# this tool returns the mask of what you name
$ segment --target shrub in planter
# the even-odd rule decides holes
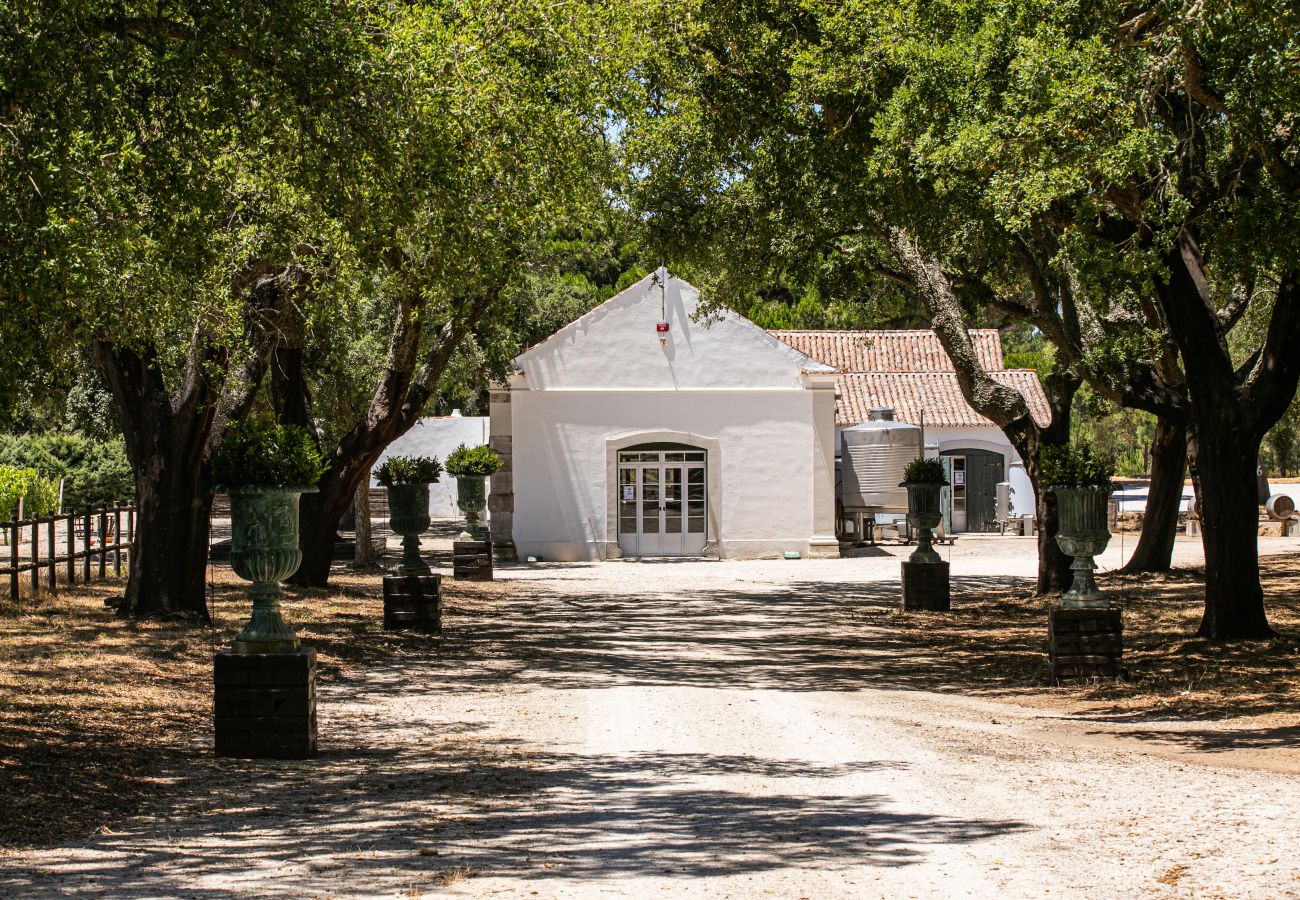
[[[1108,606],[1108,601],[1097,588],[1093,575],[1096,567],[1092,557],[1105,551],[1110,538],[1107,522],[1107,511],[1115,465],[1115,456],[1099,451],[1088,443],[1081,442],[1068,445],[1045,447],[1040,453],[1040,479],[1056,497],[1058,517],[1057,542],[1063,552],[1075,559],[1071,566],[1074,575],[1071,586],[1062,594],[1061,605],[1068,608]]]
[[[457,478],[457,503],[466,517],[466,533],[461,537],[477,540],[482,540],[482,529],[478,518],[486,506],[485,479],[505,465],[501,457],[485,445],[470,448],[462,444],[447,457],[446,469],[449,474]]]
[[[317,490],[315,484],[325,471],[325,463],[307,431],[300,428],[246,419],[230,427],[212,454],[212,473],[218,492],[228,493],[231,499],[232,531],[231,565],[237,575],[251,582],[252,618],[231,646],[238,652],[291,652],[299,649],[299,640],[280,614],[281,581],[295,573],[303,558],[299,547],[299,503],[301,494]]]
[[[908,522],[918,530],[917,549],[909,556],[909,561],[915,563],[938,563],[942,561],[932,544],[932,531],[941,521],[940,497],[942,488],[948,484],[945,468],[941,459],[917,457],[905,467],[904,481],[899,484],[908,490]]]
[[[376,480],[387,489],[389,498],[390,528],[403,537],[403,557],[396,571],[401,575],[428,575],[431,569],[420,557],[420,535],[429,527],[429,484],[438,481],[443,468],[435,457],[391,457],[377,468],[375,474]]]

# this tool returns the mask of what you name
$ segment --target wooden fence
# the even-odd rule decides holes
[[[0,523],[0,567],[0,577],[8,577],[10,599],[19,600],[22,579],[29,579],[31,594],[36,595],[43,590],[56,591],[60,583],[68,585],[106,578],[111,567],[113,576],[120,576],[133,548],[136,528],[136,508],[130,505],[114,505],[113,507],[27,519],[17,519]]]

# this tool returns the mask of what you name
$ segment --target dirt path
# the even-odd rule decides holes
[[[856,604],[892,602],[898,563],[893,555],[832,563],[624,563],[503,569],[516,588],[494,607],[452,613],[443,652],[359,673],[326,689],[321,700],[322,757],[308,765],[208,760],[197,743],[195,768],[173,773],[176,801],[169,808],[84,844],[0,858],[0,895],[99,894],[109,896],[577,896],[842,897],[1015,896],[1300,896],[1300,742],[1298,725],[1079,722],[1039,708],[945,692],[942,667],[902,661],[887,632],[851,628],[845,611]],[[954,560],[954,576],[967,584],[983,576],[993,543]]]

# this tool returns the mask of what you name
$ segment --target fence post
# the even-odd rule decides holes
[[[18,601],[19,597],[19,554],[20,532],[19,520],[15,517],[12,523],[11,546],[10,600]]]
[[[56,533],[56,525],[57,517],[51,514],[47,524],[47,541],[49,549],[49,560],[48,585],[52,593],[57,591],[57,579],[56,572],[58,559]]]
[[[33,599],[39,594],[40,586],[40,577],[39,554],[40,550],[39,531],[39,520],[34,517],[31,521],[31,531],[32,535],[31,546],[31,583]]]
[[[99,513],[98,522],[100,542],[100,550],[98,560],[98,574],[101,581],[105,579],[106,575],[107,559],[108,552],[107,543],[107,514],[106,510],[101,509]]]
[[[121,563],[122,559],[121,552],[122,540],[121,517],[121,503],[115,500],[113,511],[113,519],[114,525],[113,529],[115,538],[114,553],[114,571],[115,577],[121,577]]]
[[[92,519],[91,511],[88,508],[84,514],[83,549],[83,579],[85,583],[89,584],[91,580],[91,541]]]
[[[70,512],[66,517],[66,532],[65,539],[67,551],[67,580],[70,586],[75,584],[76,575],[75,514]]]

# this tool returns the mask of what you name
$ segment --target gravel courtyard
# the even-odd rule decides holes
[[[1300,713],[1285,728],[1253,729],[1249,720],[1192,722],[1070,717],[1054,709],[946,691],[942,682],[896,676],[899,649],[885,629],[846,626],[846,608],[895,602],[899,559],[909,548],[887,547],[845,560],[628,562],[502,567],[496,600],[473,610],[450,610],[441,652],[401,657],[326,685],[320,701],[322,755],[308,764],[204,760],[201,773],[171,772],[175,801],[117,831],[74,845],[0,857],[2,895],[365,897],[419,896],[836,897],[1030,896],[1300,897]],[[971,537],[945,550],[958,589],[1033,574],[1033,542],[1028,539]],[[1262,551],[1295,554],[1300,540],[1261,540]],[[1179,561],[1199,562],[1198,543],[1179,540]],[[1118,537],[1101,567],[1119,564]]]

